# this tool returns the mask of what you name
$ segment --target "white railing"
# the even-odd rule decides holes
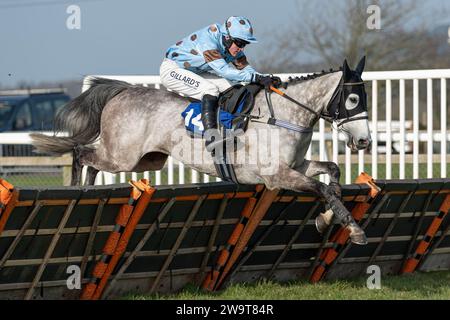
[[[412,178],[419,179],[419,170],[421,162],[426,168],[426,178],[436,177],[433,164],[439,164],[440,170],[439,177],[447,177],[447,165],[450,161],[447,142],[450,141],[450,132],[447,128],[448,103],[447,98],[447,81],[450,77],[450,69],[440,69],[436,70],[424,70],[373,72],[365,72],[362,76],[367,85],[366,90],[371,99],[368,100],[369,105],[372,136],[372,154],[360,150],[357,155],[352,155],[350,150],[344,146],[344,135],[338,133],[322,120],[319,121],[318,130],[313,133],[313,141],[314,147],[310,147],[307,153],[307,159],[329,160],[343,165],[343,173],[346,183],[352,183],[352,167],[357,166],[357,172],[367,171],[375,178],[406,178],[406,166],[412,166]],[[186,178],[187,169],[181,164],[169,157],[166,167],[161,171],[156,171],[153,183],[157,185],[162,183],[162,174],[167,175],[167,184],[186,183],[208,182],[210,177],[199,173],[191,169],[190,182]],[[159,76],[120,76],[98,75],[102,77],[126,81],[130,83],[161,88]],[[0,144],[30,143],[27,134],[6,134],[0,134]],[[118,182],[126,182],[126,176],[124,172],[117,175],[104,173],[98,176],[96,184],[108,184]],[[419,84],[423,82],[426,87],[426,108],[420,108]],[[290,76],[301,76],[306,74],[278,74],[284,81]],[[89,89],[89,76],[84,79],[82,91]],[[440,117],[439,128],[433,128],[433,117]],[[379,115],[379,108],[383,102],[385,106],[385,116]],[[419,128],[420,115],[427,118],[422,123],[426,129]],[[406,119],[407,109],[412,109],[412,117]],[[381,86],[385,87],[385,97],[380,96]],[[379,169],[384,167],[385,175],[378,174]],[[407,104],[407,97],[412,97],[412,105]],[[392,154],[392,148],[394,144],[398,155]],[[178,181],[174,181],[176,168],[178,172]],[[327,177],[321,177],[321,181],[329,182]],[[407,92],[408,85],[412,86],[412,92]],[[393,103],[395,96],[398,96],[398,103]],[[385,155],[379,151],[383,146],[385,150]],[[144,177],[149,177],[151,173],[145,172]],[[409,146],[412,150],[412,154],[407,153]],[[437,105],[433,98],[439,97]],[[137,174],[133,173],[131,178],[136,178]],[[398,167],[393,171],[393,163]],[[398,118],[395,123],[393,118]]]
[[[426,150],[427,178],[433,178],[434,149],[433,142],[440,142],[440,177],[447,177],[447,141],[449,141],[449,133],[447,129],[447,81],[450,77],[450,69],[435,69],[431,70],[386,71],[364,72],[362,77],[366,83],[371,85],[371,92],[367,92],[372,98],[369,107],[372,111],[371,117],[372,143],[372,152],[370,160],[365,155],[366,151],[359,151],[357,164],[359,173],[368,169],[367,164],[371,161],[371,174],[374,178],[378,178],[379,157],[378,150],[378,144],[382,141],[386,142],[385,173],[385,179],[397,178],[404,179],[406,162],[405,142],[412,142],[413,146],[412,164],[413,168],[413,178],[419,178],[419,142],[426,142]],[[319,141],[319,161],[328,160],[326,146],[326,142],[330,137],[331,131],[332,151],[331,160],[339,164],[340,157],[339,143],[343,140],[343,136],[339,134],[321,119],[319,123],[319,130],[313,135],[313,141]],[[426,115],[427,119],[426,132],[419,132],[419,84],[420,80],[426,80],[427,92]],[[158,76],[100,76],[129,82],[135,84],[152,85],[159,89],[161,84]],[[413,128],[411,132],[407,132],[405,127],[406,117],[406,81],[412,81],[413,85],[413,119],[412,117]],[[385,99],[386,112],[385,116],[386,132],[380,134],[378,128],[378,118],[379,92],[378,88],[380,83],[384,83],[386,88]],[[393,132],[391,127],[394,108],[392,104],[393,89],[393,82],[398,82],[399,88],[399,103],[398,107],[399,119],[399,133]],[[345,183],[351,183],[351,170],[353,163],[350,149],[346,148],[344,153]],[[394,176],[392,170],[393,159],[392,150],[392,145],[395,141],[399,142],[398,176]],[[433,104],[433,86],[434,80],[440,82],[440,108],[435,108]],[[433,130],[433,113],[440,113],[440,131]],[[302,76],[306,74],[278,74],[284,81],[290,76]],[[89,77],[85,77],[84,81],[83,90],[88,89]],[[309,159],[313,156],[311,147],[307,155]],[[327,177],[321,177],[322,181],[328,182]],[[173,164],[169,160],[169,169]]]

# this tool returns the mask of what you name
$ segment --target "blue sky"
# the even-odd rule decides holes
[[[38,82],[80,78],[88,74],[157,74],[159,66],[166,48],[183,36],[213,22],[221,22],[231,15],[243,15],[250,18],[261,43],[251,46],[247,51],[249,58],[257,56],[268,44],[270,31],[284,25],[298,12],[294,0],[275,1],[271,0],[250,1],[236,0],[216,1],[198,0],[194,1],[104,0],[55,1],[49,0],[0,0],[0,85],[11,86],[22,80]],[[66,28],[66,8],[71,4],[77,4],[81,9],[81,30],[70,30]],[[427,0],[427,8],[438,9],[450,7],[450,0]],[[320,3],[316,10],[320,10]]]

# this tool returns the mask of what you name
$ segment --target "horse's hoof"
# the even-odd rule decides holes
[[[328,224],[326,224],[325,220],[322,214],[320,214],[316,217],[315,221],[315,225],[317,230],[320,234],[323,234],[327,228],[328,226]]]
[[[325,213],[321,213],[316,217],[315,222],[316,227],[319,233],[324,233],[327,229],[328,227],[331,223],[332,222],[334,213],[333,212],[331,209],[328,209]]]
[[[347,227],[350,232],[350,238],[352,242],[352,243],[360,245],[366,245],[368,242],[367,238],[364,231],[361,228],[361,227],[354,222]]]
[[[350,236],[352,243],[359,245],[367,245],[368,243],[367,237],[366,236],[364,232],[360,233],[358,232],[359,233],[350,234]]]

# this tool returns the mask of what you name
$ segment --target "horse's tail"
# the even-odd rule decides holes
[[[82,147],[93,143],[100,133],[100,123],[102,111],[107,102],[126,89],[132,87],[132,85],[122,81],[100,78],[92,78],[90,88],[66,104],[58,113],[55,118],[54,135],[50,136],[34,133],[30,135],[36,152],[41,153],[48,153],[54,155],[60,155],[72,151],[76,147]],[[57,133],[68,133],[64,136],[56,136]]]

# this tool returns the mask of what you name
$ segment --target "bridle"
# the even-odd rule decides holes
[[[356,117],[354,116],[363,112],[367,112],[367,109],[363,106],[367,106],[366,101],[366,95],[364,91],[362,95],[363,99],[355,109],[347,110],[345,106],[345,86],[360,86],[365,85],[363,81],[351,83],[351,82],[345,83],[342,78],[326,108],[324,108],[325,112],[320,113],[291,97],[284,92],[272,86],[266,88],[265,93],[266,99],[271,116],[268,122],[269,124],[281,126],[287,128],[287,122],[281,120],[275,119],[270,93],[273,92],[292,102],[311,113],[313,113],[318,119],[321,118],[330,123],[339,122],[337,126],[338,130],[343,124],[354,121],[361,120],[368,120],[368,116],[360,116]],[[299,128],[303,128],[302,132],[310,131],[309,128],[298,127],[297,125],[289,124],[291,127],[296,126]]]
[[[360,116],[356,117],[354,116],[363,112],[367,112],[366,105],[367,107],[367,99],[366,94],[362,88],[360,96],[362,96],[363,101],[359,101],[358,107],[351,110],[348,110],[345,106],[345,90],[346,86],[364,86],[364,81],[354,82],[345,82],[341,79],[340,83],[336,89],[326,108],[325,107],[326,112],[321,114],[320,113],[320,117],[330,123],[336,122],[340,121],[337,125],[338,128],[344,124],[350,122],[360,120],[368,120],[368,116]],[[343,109],[342,111],[339,109]]]

